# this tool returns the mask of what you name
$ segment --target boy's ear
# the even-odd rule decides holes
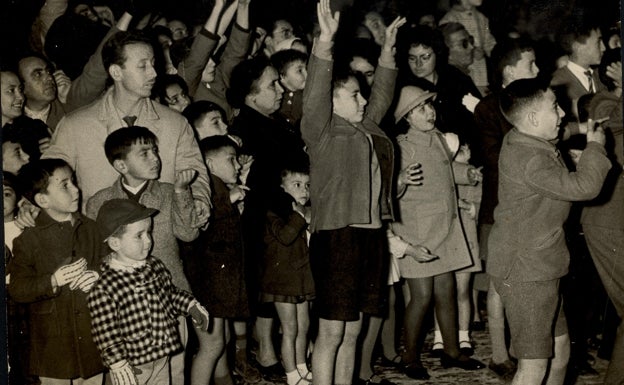
[[[33,199],[38,206],[42,208],[47,208],[48,204],[48,198],[46,194],[42,193],[37,193],[33,198]]]
[[[539,124],[539,120],[536,112],[532,110],[528,112],[527,117],[528,122],[534,127],[537,127]]]
[[[125,162],[121,159],[116,159],[117,160],[114,160],[112,166],[113,164],[114,169],[120,173],[123,174],[127,173],[128,168]]]
[[[107,239],[107,243],[111,250],[116,251],[118,251],[120,248],[120,240],[116,237],[112,237],[112,236]]]
[[[121,70],[121,66],[117,64],[111,64],[109,67],[108,72],[111,77],[114,81],[118,81],[121,80],[122,75]]]
[[[514,68],[511,66],[508,65],[503,68],[503,72],[502,75],[503,79],[514,79],[513,75],[514,73]]]

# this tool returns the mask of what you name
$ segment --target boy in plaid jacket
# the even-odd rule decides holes
[[[169,355],[182,349],[177,327],[177,317],[181,314],[190,314],[199,329],[207,330],[209,320],[207,312],[191,294],[173,285],[171,274],[161,261],[148,254],[152,245],[151,232],[151,217],[159,210],[148,208],[130,199],[113,199],[103,204],[98,213],[97,222],[101,234],[112,251],[104,260],[100,280],[92,289],[88,298],[93,338],[100,352],[103,362],[110,369],[113,385],[137,385],[157,383],[169,383]]]

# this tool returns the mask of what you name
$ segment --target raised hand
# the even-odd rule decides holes
[[[242,201],[245,197],[246,195],[246,191],[247,191],[251,190],[247,186],[243,185],[236,185],[230,189],[230,199],[231,203],[234,203],[238,201]]]
[[[60,101],[64,103],[66,102],[67,96],[70,90],[72,83],[71,79],[61,70],[56,70],[53,74],[57,87],[57,95]]]
[[[622,87],[622,65],[621,61],[619,62],[615,62],[609,65],[606,70],[606,75],[610,78],[615,82],[617,87]]]
[[[605,132],[601,124],[605,121],[609,119],[609,117],[596,120],[588,119],[587,126],[587,132],[586,134],[587,142],[596,142],[604,146],[606,142]]]
[[[197,171],[193,169],[186,169],[176,173],[176,176],[174,184],[174,188],[175,192],[181,192],[185,191],[192,182],[197,175]]]
[[[317,14],[321,31],[319,38],[319,41],[328,42],[332,41],[334,36],[338,29],[340,16],[340,12],[335,12],[332,16],[330,5],[330,0],[320,0],[317,6]]]
[[[390,25],[386,27],[385,32],[385,38],[383,46],[383,50],[392,51],[395,45],[398,32],[398,28],[399,28],[407,22],[405,17],[398,16]]]

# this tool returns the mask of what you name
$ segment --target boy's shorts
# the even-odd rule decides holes
[[[314,307],[319,317],[328,320],[353,321],[358,320],[360,312],[375,315],[382,315],[387,301],[387,286],[389,262],[386,233],[384,229],[369,229],[346,227],[341,229],[321,231],[312,235],[310,246],[310,257],[312,270],[315,283],[316,296]]]
[[[554,338],[568,333],[566,319],[562,307],[561,297],[559,293],[559,279],[547,281],[527,282],[505,281],[497,277],[490,277],[496,290],[501,297],[509,325],[511,337],[511,350],[517,359],[547,359],[553,357],[554,352],[553,347]]]

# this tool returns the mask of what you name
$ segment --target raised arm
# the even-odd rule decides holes
[[[317,6],[317,14],[321,31],[320,36],[315,40],[308,65],[308,75],[303,94],[303,112],[301,124],[302,137],[308,146],[313,146],[319,142],[329,127],[333,109],[331,93],[332,89],[333,63],[331,50],[333,45],[333,39],[338,28],[340,13],[336,12],[332,15],[328,0],[320,0]]]
[[[395,46],[398,30],[407,20],[403,17],[397,17],[386,29],[384,43],[381,52],[377,68],[375,72],[374,82],[372,87],[368,105],[366,109],[366,113],[368,117],[378,124],[381,122],[391,104],[393,99],[397,73],[395,59]]]

